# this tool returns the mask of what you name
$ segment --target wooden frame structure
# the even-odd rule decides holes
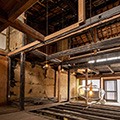
[[[85,0],[78,0],[78,22],[67,27],[60,30],[56,32],[46,36],[45,38],[45,42],[46,41],[60,35],[64,33],[74,29],[78,27],[79,27],[79,25],[85,22]]]

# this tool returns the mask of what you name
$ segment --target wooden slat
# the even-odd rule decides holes
[[[81,117],[84,119],[94,120],[92,119],[99,120],[108,120],[108,119],[109,118],[100,117],[101,116],[94,115],[83,113],[72,111],[71,111],[66,108],[66,110],[63,109],[59,110],[61,109],[51,108],[47,108],[48,110],[60,113],[69,114],[71,114],[73,116],[77,116],[78,118]],[[109,120],[112,120],[114,119],[110,119],[110,117]],[[81,109],[81,111],[82,111],[82,110]]]
[[[116,119],[120,119],[120,116],[118,115],[117,115],[111,114],[113,115],[106,113],[104,113],[104,114],[97,111],[97,110],[93,112],[91,109],[91,111],[87,111],[86,109],[81,110],[80,108],[79,110],[74,107],[75,108],[64,107],[58,106],[54,108],[59,109],[66,111],[67,110],[69,110],[71,112],[72,111],[84,114],[92,115],[106,118]],[[51,108],[48,108],[48,110],[51,110]]]
[[[66,114],[62,113],[63,114],[54,112],[47,110],[40,110],[38,111],[44,114],[45,113],[51,115],[58,116],[59,117],[66,118],[74,120],[88,120],[83,118],[78,118],[78,117]]]
[[[120,112],[120,110],[119,106],[115,106],[111,105],[113,106],[107,105],[87,105],[87,106],[83,103],[84,104],[78,103],[74,103],[76,102],[70,104],[73,104],[71,105],[77,106],[81,106],[93,108],[105,110],[108,110]]]
[[[66,104],[68,105],[61,105],[61,107],[65,107],[74,109],[78,109],[78,110],[82,109],[88,111],[96,112],[110,114],[115,115],[119,115],[119,112],[113,111],[111,109],[107,110],[101,109],[92,108],[84,106],[79,105],[75,106],[71,104]]]

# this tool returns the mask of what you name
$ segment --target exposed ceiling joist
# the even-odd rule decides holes
[[[28,9],[38,1],[39,0],[23,0],[19,2],[12,8],[12,9],[8,15],[8,19],[9,21],[13,21],[20,15],[25,11]]]
[[[116,19],[120,17],[120,14],[113,16],[113,13],[115,10],[118,12],[120,11],[120,6],[116,7],[115,7],[113,11],[113,12],[109,11],[108,12],[108,13],[105,14],[105,17],[103,12],[103,18],[106,18],[102,20],[98,22],[97,23],[98,19],[99,15],[98,15],[93,18],[92,17],[93,23],[93,24],[89,26],[88,25],[90,24],[90,20],[86,20],[86,24],[80,26],[80,30],[76,31],[77,32],[72,32],[72,33],[63,37],[53,39],[47,40],[46,36],[45,38],[46,42],[45,43],[45,44],[38,43],[40,44],[33,42],[33,45],[29,47],[29,45],[25,46],[25,50],[24,48],[22,48],[22,51],[26,51],[26,47],[27,47],[27,51],[31,50],[31,48],[34,49],[36,49],[48,44],[50,44],[54,42],[56,42],[66,37],[76,34],[92,27],[94,27],[103,23]],[[21,50],[21,49],[18,49],[13,52],[9,53],[9,55],[14,55],[19,54],[19,53]],[[109,13],[109,16],[108,14]]]
[[[78,54],[92,50],[103,49],[111,47],[115,47],[120,45],[120,36],[118,37],[117,37],[106,40],[100,42],[94,43],[87,45],[82,46],[71,49],[66,50],[52,54],[47,56],[47,60],[54,59],[52,58],[57,58],[69,55],[77,54],[80,53]]]
[[[92,69],[91,65],[92,66],[95,66],[93,67],[98,66],[102,66],[109,65],[113,64],[120,63],[120,60],[118,58],[117,60],[113,60],[101,62],[97,62],[89,64],[90,63],[88,63],[77,65],[70,67],[70,69],[77,69],[84,68],[88,68]]]
[[[73,1],[74,0],[63,0],[70,8],[76,16],[77,13],[77,8]]]
[[[34,4],[39,0],[24,0],[20,1],[15,5],[7,16],[7,19],[5,20],[8,20],[12,22],[20,15],[25,11],[30,8],[33,4]],[[2,31],[10,25],[6,23],[3,23],[0,27],[0,33]],[[4,11],[4,16],[6,14]]]

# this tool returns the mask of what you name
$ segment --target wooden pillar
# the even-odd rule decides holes
[[[78,22],[80,22],[80,23],[85,21],[85,0],[78,0]]]
[[[25,53],[23,52],[21,52],[20,61],[20,96],[19,100],[20,104],[20,110],[24,110],[24,94],[25,80]]]
[[[60,102],[60,82],[61,70],[61,66],[58,66],[58,102]]]
[[[55,68],[55,75],[54,88],[54,97],[56,97],[56,82],[57,84],[56,80],[57,82],[56,77],[56,72],[57,72]]]
[[[7,88],[7,103],[9,106],[10,93],[10,86],[11,74],[11,59],[12,58],[8,57],[8,75]]]
[[[86,87],[87,87],[88,84],[88,68],[86,68],[86,70],[85,70],[85,80],[86,80]],[[86,89],[85,96],[86,96],[86,101],[85,102],[86,104],[88,104],[88,99],[87,99],[88,98],[88,93]],[[87,89],[87,88],[86,88]]]
[[[66,101],[70,101],[70,68],[68,71],[68,100]]]

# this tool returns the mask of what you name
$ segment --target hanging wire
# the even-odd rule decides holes
[[[92,1],[90,0],[90,24],[91,26],[91,22],[92,12]],[[92,71],[91,69],[90,75],[91,81],[91,85],[92,83]],[[91,45],[90,51],[91,53],[91,61],[92,59],[92,44]],[[93,67],[91,62],[90,69]],[[93,42],[93,36],[92,38],[92,42]],[[91,28],[90,31],[91,32]],[[92,33],[90,33],[90,34],[91,34]]]
[[[63,11],[62,13],[62,29],[64,26],[64,24],[63,21],[64,23],[63,18]],[[63,65],[63,56],[62,59],[62,69],[64,72]],[[62,52],[63,50],[63,39],[62,41]]]

